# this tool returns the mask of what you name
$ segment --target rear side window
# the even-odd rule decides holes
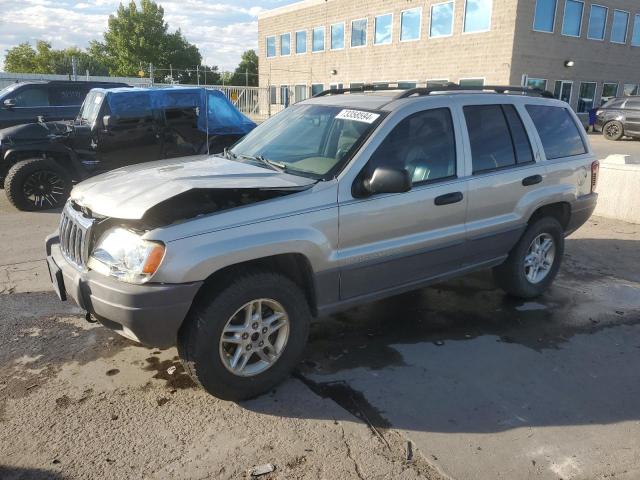
[[[49,94],[50,104],[53,106],[80,106],[82,103],[88,92],[88,88],[81,86],[49,86]]]
[[[621,108],[625,101],[625,99],[613,99],[603,105],[602,107],[605,108]]]
[[[473,170],[474,174],[512,166],[533,161],[533,155],[528,137],[518,113],[512,105],[476,105],[463,107],[468,130],[471,147]]]
[[[527,105],[526,108],[534,123],[537,129],[542,142],[546,157],[550,160],[554,159],[579,155],[586,153],[587,151],[578,127],[572,116],[566,108],[561,107],[537,105]]]
[[[625,106],[625,108],[636,109],[640,109],[640,100],[628,100]]]

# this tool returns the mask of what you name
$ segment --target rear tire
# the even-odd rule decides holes
[[[210,287],[199,296],[179,332],[178,349],[181,360],[188,374],[209,393],[221,399],[237,401],[255,397],[268,391],[285,379],[297,365],[304,351],[308,336],[311,314],[304,294],[298,286],[286,277],[280,274],[256,270],[250,270],[238,274]],[[240,355],[235,364],[233,362],[236,354]]]
[[[17,162],[10,168],[4,182],[4,187],[8,200],[18,209],[24,211],[37,211],[62,207],[70,194],[72,182],[68,174],[53,160],[45,159],[28,159]]]
[[[618,121],[610,121],[605,124],[603,128],[603,135],[607,140],[616,141],[620,140],[624,135],[624,128],[622,123]]]
[[[528,227],[503,264],[493,269],[495,281],[504,291],[513,296],[525,299],[531,299],[539,296],[547,290],[555,278],[560,267],[564,250],[564,231],[560,223],[554,217],[545,217],[537,220]]]

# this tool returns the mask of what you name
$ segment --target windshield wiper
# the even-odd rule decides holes
[[[267,159],[261,155],[255,155],[255,156],[240,154],[239,157],[259,162],[271,169],[280,173],[286,172],[286,165],[280,163],[272,160]]]

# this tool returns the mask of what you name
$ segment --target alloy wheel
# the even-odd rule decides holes
[[[290,326],[288,315],[283,306],[277,301],[270,299],[256,299],[245,304],[230,317],[223,330],[220,340],[219,351],[222,362],[229,371],[235,375],[243,377],[255,376],[271,368],[278,360],[284,351],[288,342]]]

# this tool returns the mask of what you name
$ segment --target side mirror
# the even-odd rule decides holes
[[[402,193],[411,190],[412,182],[408,171],[404,169],[395,169],[387,167],[377,167],[369,177],[364,179],[362,186],[366,192],[371,195],[375,194],[390,193]]]
[[[7,109],[11,109],[15,107],[16,106],[16,102],[15,99],[6,99],[5,101],[4,99],[3,106]]]
[[[104,116],[103,117],[103,125],[105,129],[108,129],[113,127],[117,125],[118,121],[117,117],[115,117],[110,115],[106,115]]]

